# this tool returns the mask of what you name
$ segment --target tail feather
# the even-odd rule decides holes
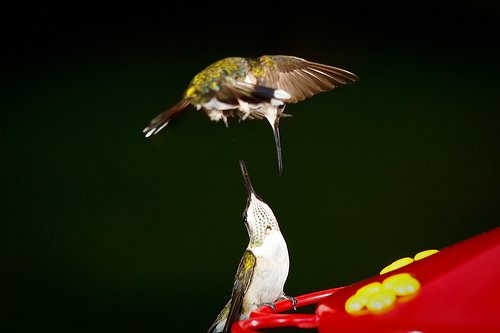
[[[190,102],[184,99],[175,105],[160,114],[153,119],[152,119],[150,123],[147,127],[143,129],[143,133],[145,133],[145,137],[149,137],[156,134],[164,128],[168,124],[170,120],[181,112],[185,110],[190,104]]]

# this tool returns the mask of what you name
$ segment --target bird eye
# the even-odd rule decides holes
[[[245,211],[242,217],[243,219],[243,221],[246,225],[247,221],[247,214]]]

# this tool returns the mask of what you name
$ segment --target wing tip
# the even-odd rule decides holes
[[[356,82],[359,80],[359,76],[345,69],[329,65],[318,63],[310,62],[311,67],[316,70],[323,71],[335,78],[344,80],[343,84],[347,84]]]

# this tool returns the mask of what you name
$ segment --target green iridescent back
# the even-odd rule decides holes
[[[198,103],[207,98],[210,92],[218,92],[221,88],[221,82],[233,82],[244,78],[250,70],[250,66],[245,58],[235,57],[230,57],[218,61],[212,64],[207,67],[193,78],[185,92],[184,97],[191,100],[194,103]]]

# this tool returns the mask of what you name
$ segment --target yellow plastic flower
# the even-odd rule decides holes
[[[395,303],[398,297],[408,296],[416,293],[420,290],[421,286],[418,280],[407,273],[401,273],[390,276],[381,282],[373,282],[362,287],[345,302],[345,311],[350,314],[355,314],[364,310],[365,308],[372,313],[381,313],[391,308]]]

